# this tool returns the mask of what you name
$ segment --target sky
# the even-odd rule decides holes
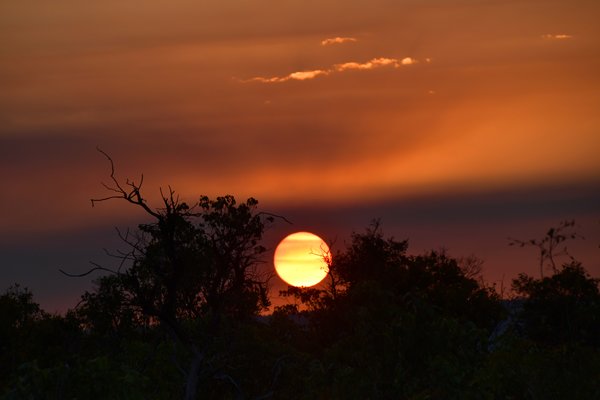
[[[242,0],[220,1],[108,0],[101,2],[20,0],[0,2],[0,279],[0,291],[16,281],[30,288],[44,308],[60,311],[73,306],[93,278],[68,279],[57,270],[86,271],[90,261],[110,263],[103,250],[120,246],[113,227],[133,227],[146,219],[143,213],[119,201],[91,206],[89,199],[107,195],[101,184],[111,172],[97,145],[113,157],[119,177],[137,179],[144,173],[144,191],[151,202],[159,201],[159,188],[171,186],[191,204],[202,194],[258,198],[261,210],[283,214],[295,224],[279,223],[268,231],[265,240],[270,250],[292,230],[310,230],[343,247],[352,231],[362,231],[373,218],[381,218],[384,232],[399,239],[409,238],[412,253],[444,248],[456,257],[474,254],[483,259],[485,280],[507,286],[518,272],[537,274],[536,250],[510,248],[507,238],[536,239],[563,220],[575,219],[582,238],[569,246],[594,276],[600,276],[600,46],[600,5],[597,1],[355,0]]]

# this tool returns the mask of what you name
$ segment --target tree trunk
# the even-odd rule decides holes
[[[195,400],[197,392],[199,376],[202,362],[202,354],[200,353],[194,347],[193,352],[193,356],[186,380],[185,400]]]

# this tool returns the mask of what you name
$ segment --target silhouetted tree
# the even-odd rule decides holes
[[[479,393],[486,393],[492,398],[555,399],[583,399],[600,398],[600,381],[597,374],[600,369],[600,306],[599,280],[589,276],[581,264],[570,255],[564,242],[580,237],[573,231],[574,221],[564,221],[556,228],[549,229],[543,238],[526,241],[513,241],[513,245],[538,247],[540,254],[540,278],[535,278],[521,273],[511,284],[516,297],[505,302],[512,315],[500,325],[503,333],[495,338],[493,349],[477,375],[476,380]],[[558,256],[567,256],[572,260],[558,267]],[[544,266],[552,270],[551,276],[544,276]]]
[[[513,289],[519,297],[506,302],[513,310],[513,316],[502,324],[508,326],[504,333],[494,341],[494,347],[477,374],[475,381],[478,393],[485,393],[492,398],[549,399],[591,399],[600,398],[600,381],[598,377],[600,365],[600,298],[597,279],[591,278],[578,262],[565,263],[550,276],[534,278],[524,274],[513,280]]]
[[[573,261],[575,260],[569,253],[565,242],[572,239],[580,238],[581,236],[574,231],[575,223],[574,219],[560,222],[558,227],[549,228],[545,236],[541,239],[531,239],[527,240],[509,239],[509,246],[513,246],[526,247],[531,246],[539,248],[539,259],[540,277],[544,278],[544,269],[545,263],[555,273],[558,271],[556,259],[561,256],[568,256]]]
[[[600,346],[600,299],[599,280],[590,277],[580,263],[571,262],[555,272],[552,276],[538,279],[522,274],[513,281],[513,289],[516,293],[524,298],[523,310],[520,316],[527,336],[535,341],[548,344],[559,344],[569,342],[575,342],[588,345]]]
[[[129,180],[122,184],[116,179],[113,161],[107,154],[101,151],[111,163],[111,184],[103,186],[115,194],[106,197],[92,200],[92,204],[112,199],[122,199],[144,210],[153,221],[139,226],[139,232],[120,235],[130,249],[121,253],[122,263],[112,277],[100,280],[100,285],[96,293],[83,295],[83,308],[89,317],[92,311],[97,316],[89,320],[98,328],[112,329],[132,318],[146,319],[162,328],[175,344],[186,351],[181,358],[176,350],[173,358],[185,377],[185,399],[195,398],[201,376],[223,379],[238,387],[233,378],[212,370],[210,356],[211,346],[223,322],[241,321],[256,314],[269,305],[267,290],[267,276],[258,269],[261,255],[266,249],[259,244],[266,224],[273,221],[273,216],[256,212],[257,201],[251,198],[239,205],[231,195],[212,200],[204,196],[192,208],[178,199],[173,190],[162,196],[163,206],[159,208],[150,208],[141,192],[143,176],[139,184]],[[185,368],[179,364],[182,357],[189,365]],[[97,266],[91,270],[109,268]]]
[[[494,290],[473,277],[472,270],[466,269],[456,260],[443,253],[433,251],[423,255],[407,256],[408,240],[398,241],[393,238],[384,237],[379,221],[374,221],[364,233],[354,233],[346,249],[337,253],[330,263],[329,274],[335,276],[334,282],[338,282],[339,302],[333,302],[331,289],[324,290],[295,288],[289,288],[287,295],[295,295],[301,301],[309,303],[313,309],[325,308],[330,304],[335,308],[344,302],[343,297],[351,296],[355,293],[361,293],[362,299],[366,300],[371,293],[387,292],[399,304],[403,304],[410,299],[420,297],[448,315],[471,321],[486,329],[492,329],[503,314],[498,297]],[[478,265],[476,270],[480,271],[482,265]]]
[[[417,256],[406,255],[408,242],[385,237],[377,220],[363,233],[354,233],[347,247],[333,256],[329,272],[339,284],[337,295],[333,296],[330,288],[290,288],[286,293],[309,305],[308,311],[301,314],[308,318],[307,334],[313,336],[312,343],[318,343],[318,368],[312,370],[312,383],[303,398],[317,397],[338,399],[351,398],[462,398],[477,370],[485,361],[488,335],[504,314],[499,299],[492,289],[484,286],[477,280],[467,276],[456,260],[442,253],[432,252]]]
[[[5,293],[0,296],[0,382],[5,384],[4,380],[7,379],[10,374],[21,362],[25,361],[24,354],[27,350],[23,348],[23,337],[28,334],[34,324],[46,315],[40,308],[38,304],[33,301],[33,294],[27,289],[15,284],[7,289]]]
[[[332,273],[337,275],[340,283],[349,286],[355,285],[367,281],[373,281],[388,282],[392,279],[405,267],[407,259],[406,252],[408,245],[408,240],[398,241],[393,238],[385,238],[383,234],[379,220],[374,220],[364,233],[353,233],[350,243],[344,251],[337,254],[333,261]]]
[[[301,303],[278,308],[272,315],[258,315],[268,305],[267,276],[261,272],[260,263],[265,250],[260,244],[262,233],[274,216],[258,212],[256,199],[238,204],[232,196],[199,199],[192,207],[180,201],[172,190],[162,197],[162,207],[150,208],[141,193],[141,183],[117,181],[111,158],[106,155],[111,167],[110,196],[92,202],[121,199],[145,211],[150,221],[120,235],[127,249],[117,252],[117,268],[96,265],[89,271],[111,272],[95,280],[96,289],[83,295],[80,304],[63,316],[44,313],[28,291],[16,285],[0,296],[0,399],[147,398],[195,398],[392,399],[591,399],[600,397],[600,280],[591,278],[580,264],[575,261],[553,268],[553,275],[537,279],[521,274],[513,283],[516,299],[504,302],[513,312],[507,321],[499,296],[479,277],[482,262],[474,258],[455,259],[442,252],[407,255],[408,241],[385,237],[378,220],[363,232],[352,234],[350,242],[332,257],[323,253],[330,270],[324,287],[290,288],[284,294],[296,297]],[[539,247],[546,263],[562,252],[570,222],[561,229],[550,230],[545,239],[522,243]]]

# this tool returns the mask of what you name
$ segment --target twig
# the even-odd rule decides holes
[[[93,262],[90,262],[94,267],[86,272],[81,274],[73,274],[63,271],[65,270],[59,269],[61,273],[69,277],[82,277],[86,276],[95,271],[100,270],[109,272],[114,274],[118,274],[118,272],[101,266]]]
[[[292,223],[290,220],[283,216],[276,214],[268,212],[263,212],[265,211],[255,214],[258,216],[265,215],[270,217],[277,218],[281,219],[291,225],[293,225],[293,221]]]

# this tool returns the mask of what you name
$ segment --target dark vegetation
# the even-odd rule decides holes
[[[266,316],[263,312],[269,305],[268,278],[260,264],[265,249],[259,244],[265,227],[279,217],[258,212],[255,199],[238,204],[230,195],[213,200],[203,197],[191,208],[169,191],[161,208],[149,208],[140,192],[141,184],[118,182],[112,169],[111,185],[105,185],[114,194],[100,201],[119,198],[144,209],[153,220],[121,235],[127,249],[117,253],[117,269],[95,266],[90,272],[103,270],[108,273],[96,280],[96,290],[84,293],[78,306],[61,317],[41,311],[28,290],[15,284],[0,296],[0,396],[4,399],[445,399],[600,399],[600,286],[574,258],[559,267],[554,256],[556,236],[572,226],[565,224],[548,232],[547,239],[516,243],[539,247],[553,274],[536,278],[522,274],[513,281],[513,297],[503,298],[476,276],[480,265],[474,259],[456,260],[439,251],[415,256],[407,254],[408,242],[385,237],[377,221],[363,233],[354,233],[348,245],[329,258],[330,270],[325,289],[290,288],[282,294],[296,300]]]

